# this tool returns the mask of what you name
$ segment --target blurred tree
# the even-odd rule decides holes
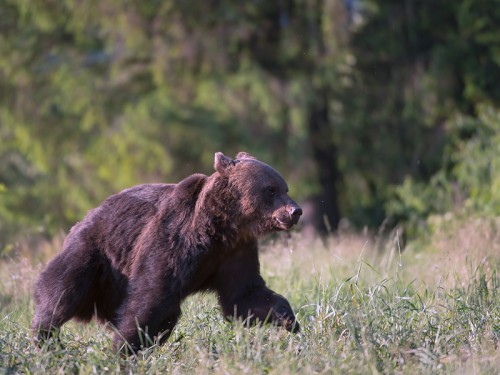
[[[347,185],[358,195],[361,191],[366,202],[349,215],[360,223],[379,224],[386,216],[385,203],[392,195],[387,186],[401,184],[409,175],[415,181],[426,183],[442,168],[453,168],[452,164],[443,162],[454,136],[448,124],[460,113],[475,117],[478,104],[498,105],[500,101],[500,34],[496,31],[500,20],[500,1],[448,0],[437,2],[368,0],[364,2],[365,23],[353,34],[351,46],[357,62],[356,84],[351,93],[354,101],[347,117],[352,126],[347,150],[343,150],[349,157],[349,168],[362,175],[360,179],[347,181]],[[356,177],[352,173],[348,178]]]

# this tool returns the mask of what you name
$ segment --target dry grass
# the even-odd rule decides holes
[[[488,273],[500,265],[500,218],[472,218],[462,221],[451,220],[447,223],[441,223],[430,238],[420,240],[408,248],[403,257],[403,261],[407,264],[406,271],[410,277],[432,285],[441,285],[449,287],[464,286],[474,275],[478,266],[483,267]]]

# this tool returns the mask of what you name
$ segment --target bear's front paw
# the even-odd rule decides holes
[[[294,333],[298,333],[300,330],[300,325],[293,314],[288,311],[274,311],[272,314],[272,319],[273,323],[284,328],[288,331]]]

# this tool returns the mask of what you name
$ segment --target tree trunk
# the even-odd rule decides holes
[[[326,89],[319,89],[316,94],[315,100],[311,104],[309,114],[309,132],[310,144],[313,158],[317,167],[317,171],[320,187],[320,191],[312,200],[312,211],[310,214],[310,219],[315,229],[321,234],[326,234],[337,229],[340,218],[338,199],[338,185],[340,178],[337,162],[337,150],[333,136],[333,130],[329,121],[328,98],[328,94]]]

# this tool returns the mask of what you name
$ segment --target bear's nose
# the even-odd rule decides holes
[[[292,207],[290,211],[290,214],[292,218],[297,219],[302,215],[302,209],[299,207]]]

